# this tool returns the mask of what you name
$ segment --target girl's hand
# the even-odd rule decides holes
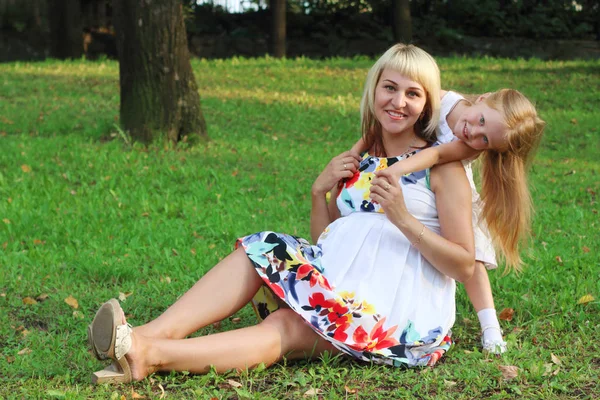
[[[408,214],[401,186],[400,188],[399,179],[395,178],[394,173],[386,170],[376,172],[376,177],[371,181],[370,198],[380,204],[387,217],[393,224],[397,226],[403,222]]]
[[[361,160],[360,156],[356,150],[349,150],[333,158],[314,182],[312,188],[312,193],[316,195],[323,195],[330,191],[343,179],[351,178],[358,170],[359,164]]]

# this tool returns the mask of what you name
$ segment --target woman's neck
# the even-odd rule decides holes
[[[419,138],[413,131],[411,132],[406,132],[399,136],[395,136],[391,137],[387,135],[383,135],[382,141],[386,154],[386,156],[390,157],[399,156],[404,154],[413,150],[417,147],[423,147],[426,143],[423,139]]]

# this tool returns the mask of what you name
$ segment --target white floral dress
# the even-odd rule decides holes
[[[343,352],[361,360],[397,366],[416,366],[433,365],[451,345],[450,331],[455,319],[455,281],[435,269],[409,242],[402,232],[388,220],[379,205],[369,200],[370,183],[375,171],[393,164],[398,158],[378,158],[367,155],[363,157],[359,170],[354,177],[344,182],[336,200],[342,216],[329,225],[314,246],[304,239],[285,234],[266,231],[240,238],[237,245],[243,247],[265,284],[252,301],[259,318],[264,318],[283,301],[298,314],[319,334]],[[429,189],[429,170],[401,177],[401,183],[408,211],[434,232],[440,232],[434,193]]]

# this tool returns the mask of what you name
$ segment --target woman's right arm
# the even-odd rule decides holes
[[[351,178],[358,169],[360,160],[358,153],[354,151],[347,151],[333,158],[314,182],[311,191],[311,197],[312,203],[310,225],[311,237],[315,244],[323,230],[338,216],[331,209],[331,213],[326,198],[327,193],[331,191],[331,202],[333,202],[337,194],[337,184],[343,179]]]

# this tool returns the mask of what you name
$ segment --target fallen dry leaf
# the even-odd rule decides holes
[[[556,256],[555,258],[558,263],[563,263],[563,261],[561,257],[560,256]]]
[[[73,311],[73,317],[80,319],[83,319],[84,317],[83,313],[81,311],[75,310],[77,311]]]
[[[582,249],[583,252],[585,253],[589,253],[590,251],[590,250],[587,246],[583,246]]]
[[[347,386],[343,387],[345,388],[346,393],[351,394],[355,394],[357,391],[357,389],[351,389]]]
[[[241,318],[237,317],[233,318],[230,320],[234,323],[239,323],[241,320]]]
[[[158,388],[160,389],[161,393],[161,395],[160,395],[159,399],[163,399],[165,396],[165,391],[162,385],[160,384],[158,384]]]
[[[30,334],[30,331],[26,329],[25,329],[21,331],[21,334],[25,337]]]
[[[510,321],[513,319],[514,313],[514,309],[510,308],[504,308],[500,313],[498,317],[501,320]]]
[[[69,295],[68,297],[64,299],[65,303],[66,303],[73,308],[77,309],[79,306],[78,302],[73,296]]]
[[[146,397],[142,395],[141,395],[133,390],[133,387],[131,390],[132,392],[131,397],[134,399],[142,399]]]
[[[24,173],[30,173],[31,171],[31,167],[28,165],[25,164],[21,165],[21,168]]]
[[[7,363],[11,363],[14,362],[15,358],[11,356],[6,356],[6,359]]]
[[[2,221],[7,225],[11,224],[11,221],[8,219],[6,218],[5,217]]]
[[[311,388],[305,392],[304,395],[306,397],[311,396],[315,396],[322,393],[322,390],[321,390],[317,388]]]
[[[221,329],[221,321],[216,321],[218,322],[214,322],[212,325],[214,329],[219,330]]]
[[[32,352],[32,350],[28,348],[25,348],[21,350],[16,354],[20,355],[24,355],[28,354]]]
[[[577,304],[585,304],[594,301],[595,299],[592,295],[588,294],[587,294],[583,296],[577,301]]]
[[[516,378],[518,375],[518,367],[514,366],[503,366],[501,365],[497,367],[501,370],[501,372],[504,379],[504,380],[508,380]]]
[[[49,295],[45,293],[38,295],[36,298],[37,301],[42,302],[48,299],[49,297]]]
[[[37,301],[31,297],[30,298],[29,296],[22,299],[23,304],[28,305],[32,305],[37,304]]]
[[[554,364],[558,365],[562,365],[562,361],[555,355],[552,352],[551,354],[551,359]]]
[[[121,302],[124,302],[128,297],[132,295],[133,292],[125,292],[127,293],[120,292],[118,298]]]
[[[457,383],[454,381],[452,381],[444,379],[444,381],[443,381],[445,386],[450,387],[455,386]]]
[[[235,388],[238,388],[244,386],[241,383],[231,379],[228,379],[227,382],[229,385]]]

